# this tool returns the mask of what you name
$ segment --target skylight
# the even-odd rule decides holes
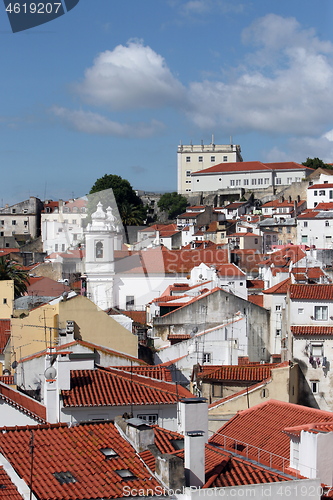
[[[57,472],[53,473],[54,477],[58,480],[61,485],[64,484],[76,483],[76,478],[73,476],[71,472],[67,471],[65,472]]]
[[[118,456],[117,452],[114,449],[110,448],[103,448],[99,450],[104,454],[104,455],[107,459],[111,458],[116,457]]]
[[[122,469],[120,470],[116,470],[115,472],[122,478],[128,480],[133,480],[138,478],[129,470],[127,469]]]

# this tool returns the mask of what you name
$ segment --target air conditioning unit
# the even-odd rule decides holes
[[[74,331],[74,321],[68,320],[66,323],[66,333],[73,333]]]

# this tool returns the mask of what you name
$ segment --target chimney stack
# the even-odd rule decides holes
[[[186,486],[190,487],[193,486],[200,489],[205,483],[205,431],[197,430],[185,432],[184,447],[184,458],[185,474]]]

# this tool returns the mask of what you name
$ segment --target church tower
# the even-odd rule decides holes
[[[86,251],[85,262],[87,297],[104,310],[114,306],[114,293],[113,289],[114,281],[114,242],[119,230],[117,226],[115,217],[112,213],[112,208],[108,207],[105,214],[102,204],[98,202],[97,209],[91,216],[92,221],[87,226],[85,233],[85,247]]]

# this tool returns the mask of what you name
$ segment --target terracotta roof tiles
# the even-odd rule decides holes
[[[0,499],[5,500],[22,500],[23,498],[19,493],[16,486],[13,484],[10,478],[2,466],[0,466]]]
[[[65,424],[43,425],[44,426],[7,428],[0,435],[0,444],[3,453],[26,483],[29,484],[31,463],[30,445],[32,433],[34,437],[34,460],[33,491],[39,500],[84,500],[88,498],[94,500],[120,498],[126,496],[123,489],[126,485],[136,489],[146,490],[155,488],[160,485],[144,465],[135,451],[127,441],[122,438],[112,422],[103,423],[85,424],[69,427]],[[132,475],[130,483],[119,475],[119,470],[128,470]],[[116,452],[116,456],[107,459],[102,450],[110,447]]]
[[[331,326],[304,326],[298,325],[300,326],[291,326],[291,331],[294,336],[319,336],[333,336],[333,327]]]
[[[258,455],[258,447],[261,451],[260,456],[263,462],[268,462],[272,459],[273,466],[278,467],[287,466],[289,462],[290,442],[289,438],[283,431],[286,427],[290,427],[315,422],[328,422],[333,423],[333,412],[325,411],[294,404],[278,401],[272,399],[245,410],[241,411],[227,422],[221,429],[210,438],[210,443],[222,446],[226,449],[234,450],[237,449],[237,454],[247,453],[249,458],[257,459]]]
[[[0,399],[4,400],[10,405],[16,408],[23,413],[28,415],[32,418],[39,422],[46,422],[46,407],[37,401],[22,393],[14,389],[3,383],[0,383]]]
[[[118,366],[114,368],[118,369],[123,370],[127,372],[131,372],[142,376],[151,378],[159,380],[163,380],[167,382],[172,382],[172,375],[170,370],[166,367],[159,365],[145,365],[143,366]]]
[[[113,406],[171,404],[175,404],[181,398],[194,396],[188,390],[178,385],[171,383],[141,376],[123,371],[109,368],[110,369],[80,370],[75,370],[71,371],[71,390],[62,390],[62,394],[64,407],[73,406],[87,407],[94,406]]]
[[[296,300],[315,300],[328,301],[333,300],[333,284],[295,284],[290,286],[289,291],[291,299]]]

